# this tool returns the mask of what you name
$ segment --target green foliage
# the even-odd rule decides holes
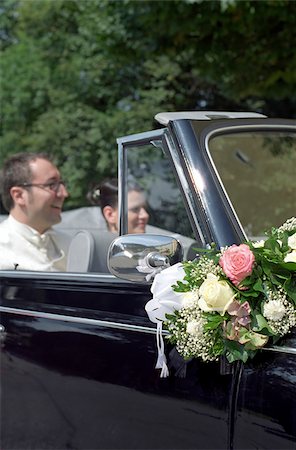
[[[70,184],[71,197],[68,206],[84,204],[87,185],[104,177],[116,174],[116,137],[151,129],[156,125],[153,121],[154,115],[162,110],[209,109],[260,109],[268,113],[268,102],[280,102],[289,99],[288,105],[295,105],[295,21],[296,3],[282,0],[265,2],[239,1],[166,1],[50,0],[4,0],[1,12],[2,31],[0,35],[2,52],[1,63],[2,136],[0,164],[7,155],[20,150],[48,150],[56,156]]]
[[[204,330],[214,330],[221,327],[221,325],[225,320],[225,318],[224,317],[220,315],[208,314],[206,315],[205,313],[204,317],[205,317],[207,321],[204,326]]]

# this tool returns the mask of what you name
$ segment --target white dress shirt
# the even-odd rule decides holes
[[[42,235],[34,229],[18,221],[9,215],[7,219],[0,223],[0,270],[23,270],[46,271],[66,271],[67,261],[67,256],[70,239],[66,234],[56,230],[50,229]]]

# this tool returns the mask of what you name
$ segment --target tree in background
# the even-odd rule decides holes
[[[8,154],[24,150],[47,151],[53,154],[70,186],[71,197],[67,203],[69,207],[83,205],[88,186],[93,182],[116,174],[116,137],[148,130],[157,126],[153,119],[156,112],[199,109],[236,110],[253,110],[274,116],[295,117],[296,93],[295,21],[296,3],[279,0],[271,1],[210,1],[194,0],[164,1],[50,0],[4,0],[1,11],[2,21],[1,93],[2,101],[2,136],[0,164]]]

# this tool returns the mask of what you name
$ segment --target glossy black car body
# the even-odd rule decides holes
[[[155,367],[156,356],[155,327],[148,319],[144,309],[146,302],[151,299],[150,286],[147,282],[133,282],[105,273],[50,273],[1,271],[0,276],[1,347],[1,449],[261,449],[294,449],[296,440],[296,335],[292,333],[276,347],[265,349],[249,364],[205,363],[195,360],[187,364],[185,377],[174,376],[174,366],[169,378],[161,379]],[[295,155],[295,121],[241,116],[232,118],[229,114],[210,113],[202,119],[165,116],[158,119],[165,127],[146,133],[119,138],[120,234],[125,235],[127,228],[127,180],[131,173],[140,178],[144,175],[136,171],[143,166],[145,174],[153,153],[147,158],[146,147],[160,148],[165,157],[163,175],[175,178],[184,209],[178,208],[177,214],[187,214],[193,242],[200,247],[213,241],[222,246],[245,240],[244,211],[238,215],[224,181],[217,172],[208,144],[211,139],[245,132],[278,133],[280,137],[288,135],[288,143],[293,138]],[[134,148],[144,149],[143,157],[128,158]],[[244,152],[234,151],[249,164]],[[156,159],[152,172],[160,166]],[[185,233],[182,224],[179,234]],[[160,228],[161,220],[154,224]],[[171,204],[177,203],[174,196]]]

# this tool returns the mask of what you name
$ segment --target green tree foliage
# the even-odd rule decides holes
[[[0,35],[2,43],[1,70],[2,136],[0,164],[8,154],[21,150],[46,151],[54,154],[70,186],[71,194],[68,206],[83,204],[88,186],[94,181],[116,173],[116,137],[148,130],[158,125],[152,120],[156,113],[164,110],[219,109],[255,110],[282,116],[295,116],[296,91],[295,30],[296,3],[282,0],[260,1],[232,1],[174,0],[170,1],[46,0],[4,0],[0,9],[3,31]]]

